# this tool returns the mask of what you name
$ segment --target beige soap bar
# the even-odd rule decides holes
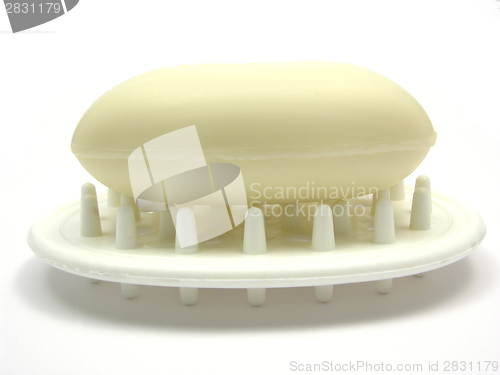
[[[382,75],[355,65],[326,62],[303,62],[297,63],[233,64],[185,66],[159,69],[132,78],[115,87],[96,100],[82,117],[75,131],[71,144],[72,151],[86,170],[103,184],[123,194],[132,195],[127,159],[131,152],[145,143],[168,132],[195,125],[207,163],[231,163],[240,166],[249,201],[269,202],[316,201],[320,199],[334,199],[341,195],[354,196],[373,188],[384,189],[397,183],[410,174],[423,160],[436,139],[436,134],[426,112],[408,92]]]

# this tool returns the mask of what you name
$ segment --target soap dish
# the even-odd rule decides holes
[[[39,218],[28,231],[28,243],[34,252],[50,265],[61,270],[88,278],[93,282],[104,281],[121,283],[123,296],[134,299],[140,285],[179,287],[182,302],[188,305],[196,302],[199,288],[236,288],[247,289],[249,303],[255,306],[264,304],[266,288],[301,287],[314,287],[316,298],[323,303],[332,299],[334,285],[360,282],[375,281],[378,292],[387,293],[391,288],[393,279],[413,275],[419,276],[428,271],[448,265],[463,258],[479,245],[487,231],[480,216],[473,208],[444,194],[430,191],[429,180],[421,175],[415,189],[399,184],[399,188],[379,192],[378,197],[365,197],[349,199],[350,206],[358,209],[357,216],[350,212],[340,215],[336,214],[336,206],[346,207],[346,201],[339,201],[332,205],[316,205],[317,211],[312,221],[266,215],[271,207],[251,208],[244,223],[221,236],[199,244],[194,252],[176,249],[174,227],[167,219],[167,212],[140,212],[131,197],[121,197],[111,190],[106,193],[96,194],[92,184],[84,184],[82,197]],[[177,231],[189,231],[191,227],[178,222]]]

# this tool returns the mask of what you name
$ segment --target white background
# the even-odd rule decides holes
[[[0,374],[285,374],[290,372],[290,361],[301,363],[367,361],[374,363],[422,363],[426,369],[428,362],[460,360],[473,361],[500,360],[500,292],[498,191],[499,187],[500,63],[500,4],[493,0],[328,2],[258,1],[153,1],[84,0],[64,17],[23,33],[11,34],[6,14],[0,13],[0,161],[1,165],[0,330]],[[181,306],[176,289],[143,287],[135,300],[122,299],[118,285],[107,283],[90,285],[87,280],[51,268],[33,254],[24,240],[30,224],[44,212],[78,197],[81,183],[92,180],[70,152],[69,142],[81,114],[100,94],[122,80],[151,69],[170,65],[207,62],[327,60],[352,62],[376,70],[408,89],[426,109],[438,133],[437,143],[417,172],[430,175],[434,188],[466,200],[482,214],[489,232],[483,244],[468,258],[420,278],[396,279],[392,292],[379,296],[371,283],[337,286],[330,304],[317,303],[310,288],[269,290],[265,305],[256,309],[248,305],[245,291],[202,290],[196,306]]]

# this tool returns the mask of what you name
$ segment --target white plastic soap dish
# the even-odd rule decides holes
[[[319,205],[314,219],[310,222],[284,217],[266,216],[266,207],[249,209],[244,224],[221,236],[184,250],[175,244],[175,229],[167,212],[139,212],[132,198],[118,195],[110,189],[107,194],[96,195],[94,186],[86,183],[82,189],[82,198],[39,218],[29,230],[28,244],[38,256],[56,268],[91,279],[121,283],[123,295],[128,298],[136,297],[139,285],[179,287],[182,302],[189,305],[197,301],[198,288],[247,288],[249,303],[256,306],[264,303],[266,288],[314,286],[317,299],[324,303],[332,299],[333,285],[375,280],[378,292],[387,294],[394,278],[416,275],[445,266],[463,258],[479,245],[487,232],[480,216],[473,208],[443,194],[432,193],[432,204],[429,179],[422,175],[417,181],[416,190],[406,188],[406,195],[403,182],[390,189],[379,192],[378,199],[366,197],[348,200],[351,207],[359,205],[366,209],[365,215],[354,215],[346,210],[337,210],[338,206],[346,207],[346,201],[337,201],[333,206]],[[177,231],[193,231],[194,224],[190,209],[180,210],[177,219]],[[404,197],[413,193],[412,201]]]

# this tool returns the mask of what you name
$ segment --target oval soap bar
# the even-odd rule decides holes
[[[231,64],[186,66],[163,68],[134,77],[108,91],[93,103],[80,120],[71,142],[72,151],[86,170],[103,184],[123,194],[132,195],[128,169],[128,158],[131,152],[150,140],[172,131],[195,125],[206,161],[210,163],[231,163],[240,166],[249,202],[281,203],[357,196],[370,193],[370,189],[384,189],[401,181],[419,165],[435,142],[436,134],[424,109],[408,92],[382,75],[356,65],[326,62]]]

